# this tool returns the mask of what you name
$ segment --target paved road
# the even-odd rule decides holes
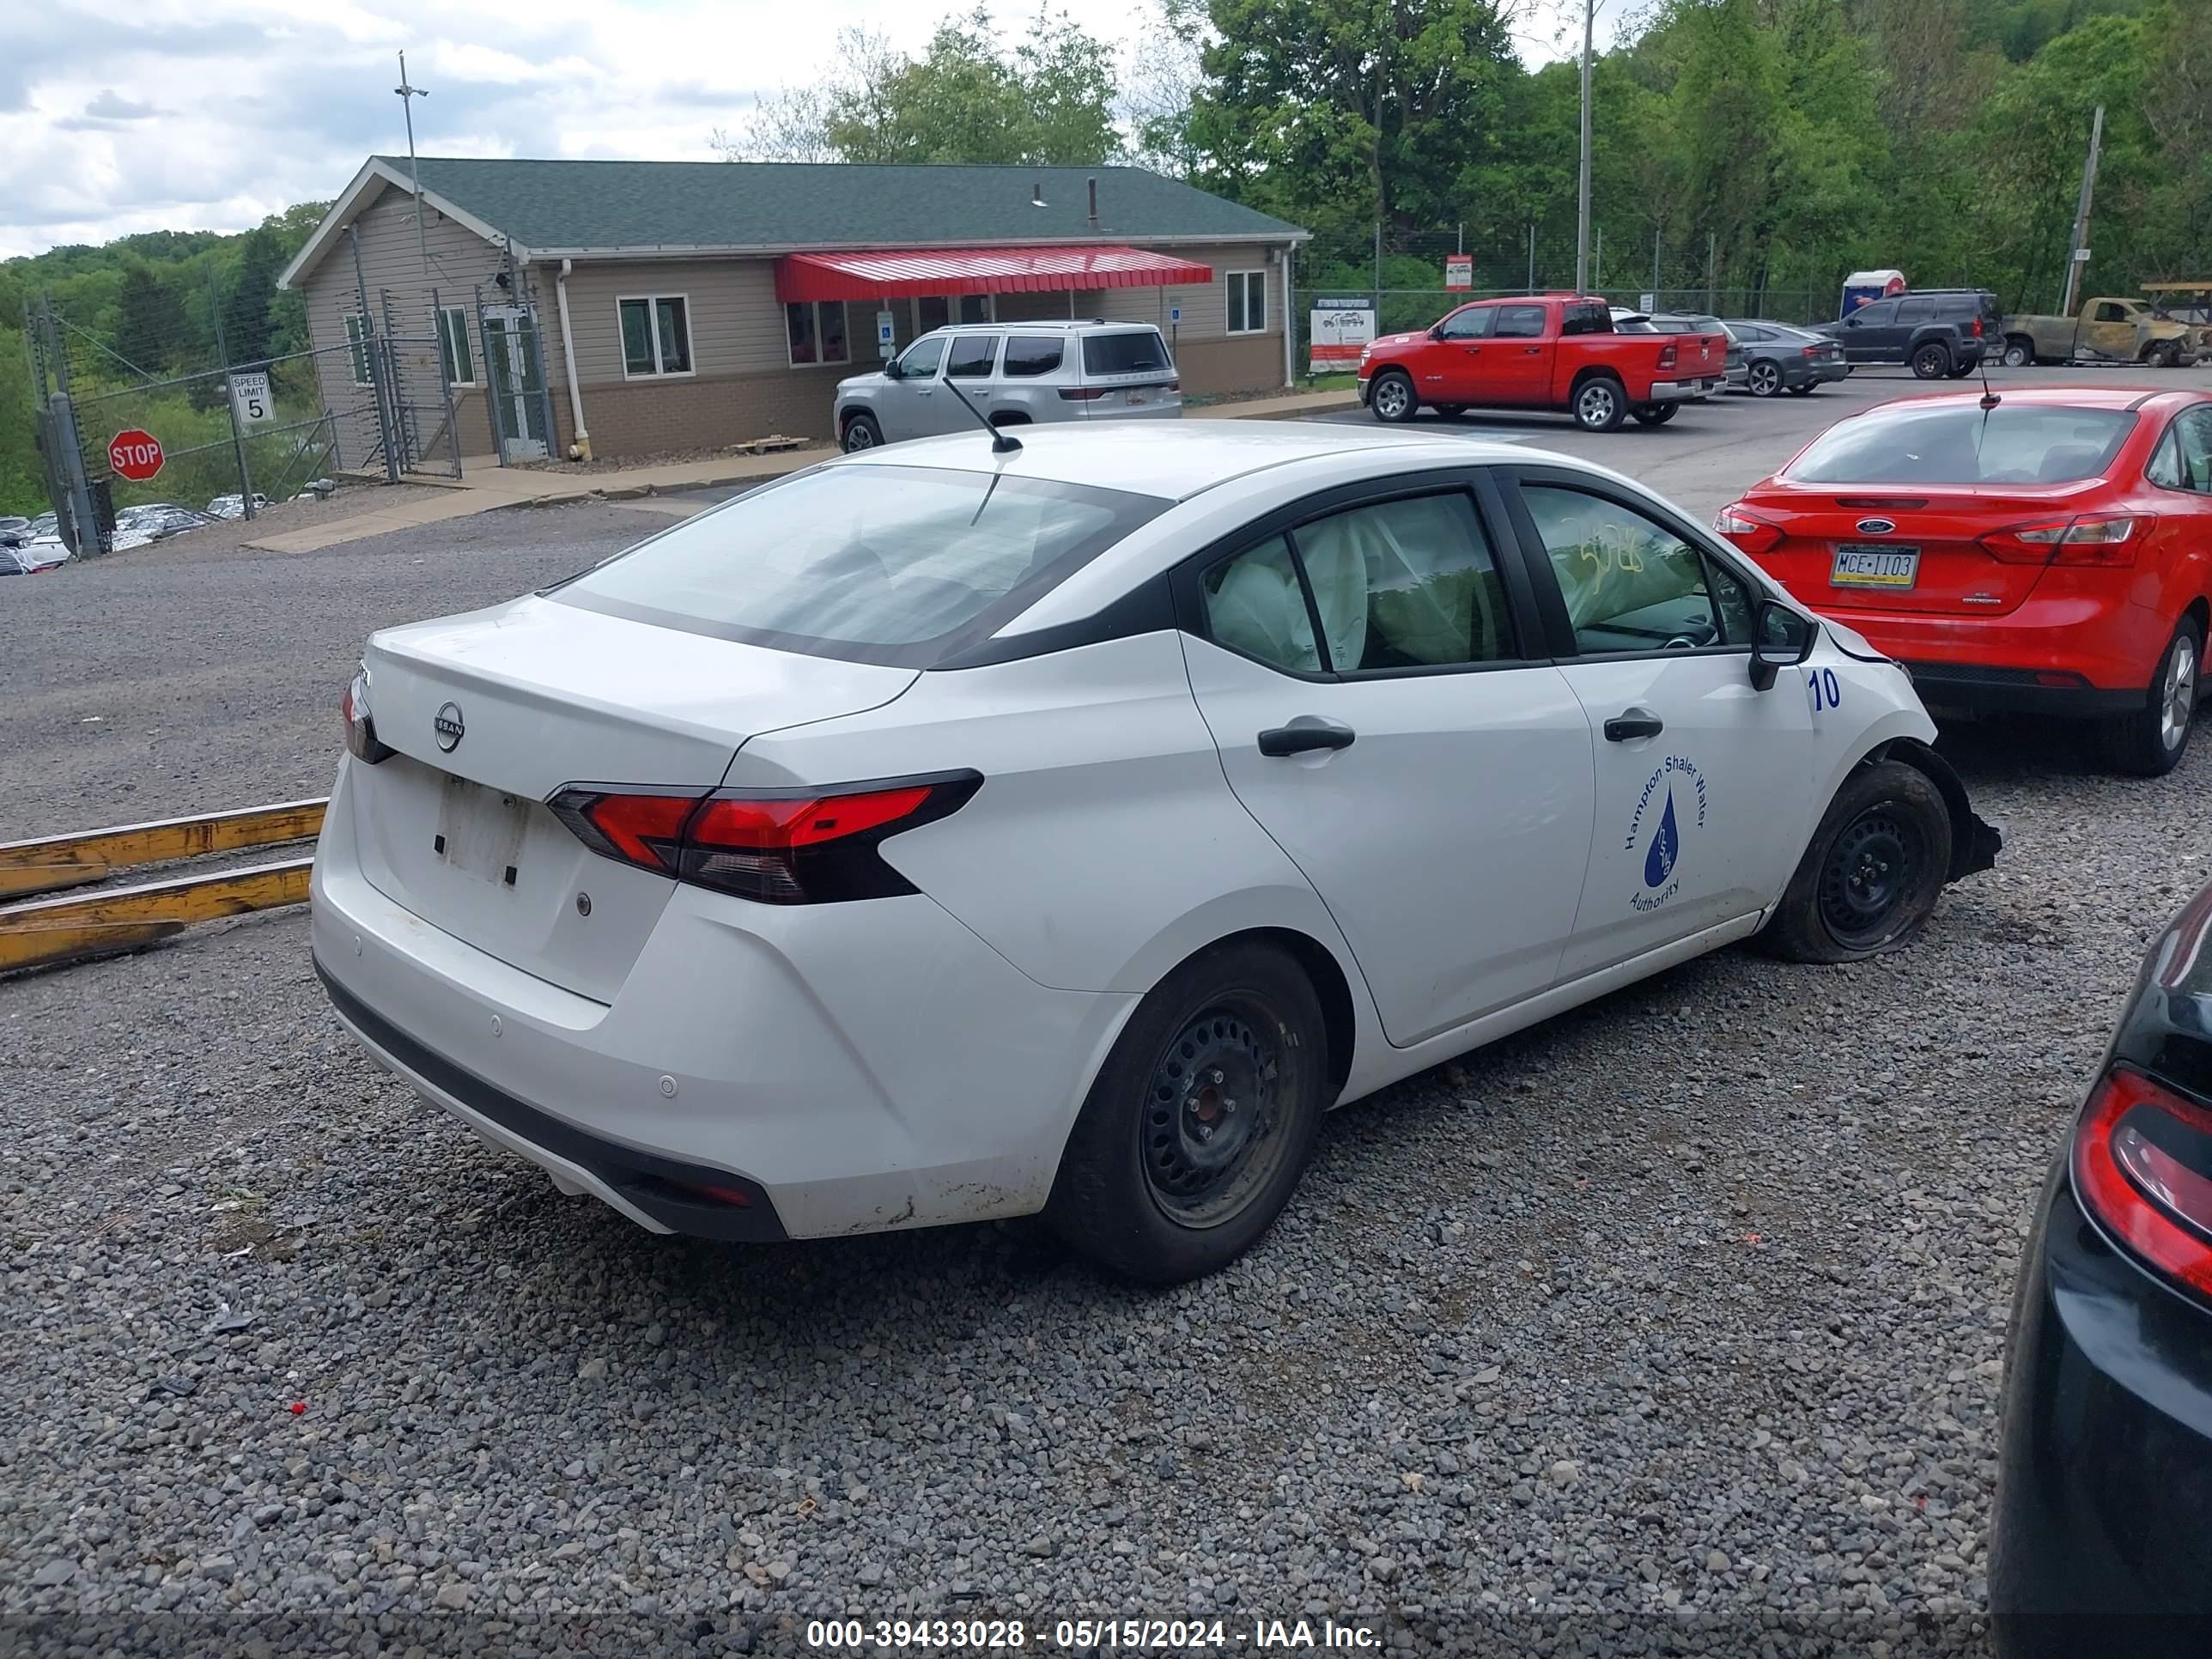
[[[1857,370],[1846,380],[1805,397],[1782,396],[1767,401],[1732,394],[1687,407],[1663,428],[1644,428],[1631,423],[1614,434],[1581,433],[1566,416],[1474,410],[1452,421],[1425,411],[1417,417],[1416,429],[1544,448],[1604,464],[1646,482],[1702,520],[1789,458],[1805,441],[1837,419],[1893,398],[1974,387],[1978,382],[1921,383],[1903,369]],[[2212,386],[2212,370],[2112,370],[1991,369],[1990,381],[2001,392],[2010,387],[2066,384],[2107,384],[2155,389]],[[1373,424],[1372,416],[1358,409],[1307,417],[1327,423]]]

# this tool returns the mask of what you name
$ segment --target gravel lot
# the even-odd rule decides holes
[[[2149,935],[2198,883],[2212,744],[2163,782],[2111,780],[2065,745],[1996,727],[1951,744],[1982,811],[2008,834],[2000,868],[1955,889],[1907,952],[1849,969],[1784,968],[1728,951],[1337,1113],[1297,1200],[1263,1246],[1216,1279],[1159,1294],[1103,1282],[1020,1228],[979,1228],[761,1249],[654,1238],[477,1142],[368,1063],[333,1023],[309,970],[303,914],[247,918],[135,957],[0,983],[0,1646],[22,1652],[796,1651],[810,1616],[1025,1618],[1040,1648],[1060,1617],[1221,1617],[1231,1651],[1261,1618],[1354,1620],[1397,1645],[1447,1652],[1983,1653],[1984,1548],[2006,1301],[2031,1200]],[[653,527],[597,506],[489,517],[295,558],[163,550],[0,588],[0,836],[321,792],[336,749],[335,696],[368,629],[537,586]]]

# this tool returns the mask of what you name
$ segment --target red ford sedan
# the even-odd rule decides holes
[[[1809,606],[1838,620],[1910,668],[1924,703],[1936,709],[2044,714],[2100,720],[2112,763],[2148,776],[2169,772],[2185,752],[2197,694],[2212,598],[2212,398],[2202,393],[2076,386],[1936,396],[1885,404],[1838,422],[1717,516],[1716,527]]]

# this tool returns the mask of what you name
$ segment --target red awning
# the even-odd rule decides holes
[[[896,297],[1096,289],[1208,283],[1213,275],[1211,266],[1127,246],[1103,246],[812,253],[786,256],[777,262],[776,287],[779,300],[786,302],[845,300],[866,301]]]

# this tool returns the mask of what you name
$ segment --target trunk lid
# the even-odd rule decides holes
[[[398,752],[378,765],[352,767],[348,787],[364,877],[382,893],[430,924],[514,966],[596,1000],[611,1001],[674,890],[672,879],[593,854],[543,805],[565,784],[618,783],[702,794],[719,787],[738,747],[758,732],[866,710],[900,696],[918,672],[783,652],[601,614],[545,599],[526,598],[500,607],[379,633],[369,641],[370,704],[379,739]]]
[[[1816,609],[1996,617],[2010,613],[2031,594],[2045,566],[2001,561],[1976,539],[1989,532],[2078,512],[2080,497],[2100,486],[2094,481],[2061,486],[1969,489],[1954,485],[1908,489],[1861,487],[1835,491],[1772,485],[1746,497],[1745,505],[1782,532],[1782,544],[1756,556],[1758,562],[1803,602]],[[1918,554],[1910,586],[1836,582],[1838,548]]]

